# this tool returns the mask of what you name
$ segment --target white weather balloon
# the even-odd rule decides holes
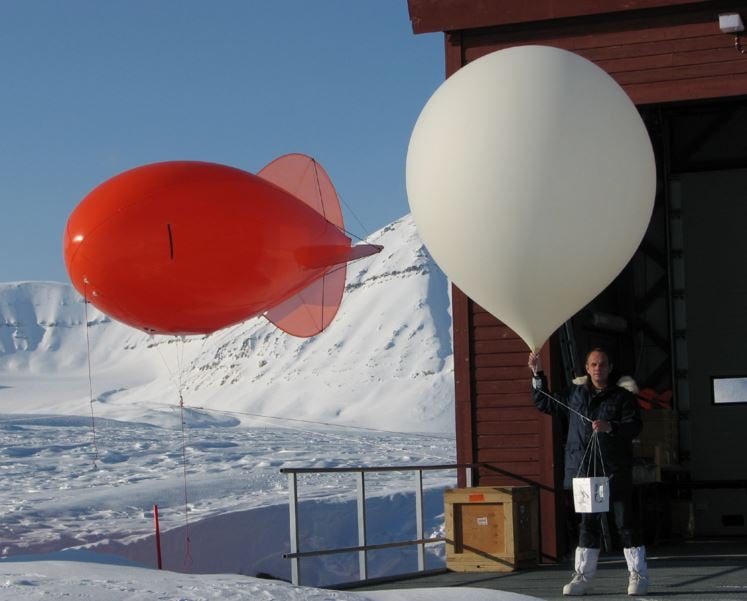
[[[421,237],[437,263],[454,283],[480,305],[514,330],[532,349],[538,349],[557,328],[604,289],[630,260],[645,232],[652,212],[656,185],[655,161],[648,134],[637,110],[623,89],[604,70],[572,52],[544,46],[522,46],[491,53],[461,68],[438,88],[422,111],[413,130],[407,155],[406,176],[408,200]]]

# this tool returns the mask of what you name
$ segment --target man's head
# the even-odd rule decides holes
[[[593,348],[587,355],[585,367],[586,371],[590,378],[592,383],[595,388],[602,389],[606,387],[608,378],[612,369],[612,365],[608,353],[604,350],[600,348]]]

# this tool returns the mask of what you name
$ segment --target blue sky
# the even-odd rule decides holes
[[[282,153],[301,152],[314,156],[328,171],[342,198],[364,227],[346,210],[347,228],[359,236],[370,232],[409,212],[403,179],[407,142],[419,112],[444,77],[443,34],[413,35],[404,0],[0,0],[0,282],[31,280],[68,281],[61,253],[63,228],[71,210],[95,185],[124,170],[155,161],[185,159],[219,162],[255,172]]]

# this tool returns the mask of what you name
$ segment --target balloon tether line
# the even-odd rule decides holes
[[[319,200],[321,207],[322,211],[322,215],[326,220],[326,210],[322,193],[319,175],[318,170],[318,165],[316,160],[312,158],[312,162],[314,170],[315,179]]]
[[[316,184],[323,217],[327,220],[326,214],[326,210],[323,197],[320,181],[317,161],[312,158],[313,165]],[[324,311],[325,305],[324,301],[325,295],[326,272],[322,275],[321,310],[320,314],[321,322],[319,326],[323,332],[325,328],[324,321]]]
[[[190,567],[192,562],[191,551],[191,539],[189,533],[189,516],[187,476],[186,435],[186,429],[185,425],[182,377],[182,357],[180,357],[180,349],[183,354],[184,346],[184,338],[180,337],[177,341],[177,349],[176,353],[177,367],[177,374],[175,376],[159,347],[157,342],[154,341],[153,346],[158,353],[168,372],[172,382],[175,382],[179,403],[181,426],[182,450],[183,481],[184,489],[185,523],[185,544],[184,567]],[[151,339],[155,337],[150,333]]]
[[[568,405],[562,402],[553,396],[540,389],[534,389],[538,392],[544,395],[570,411],[577,415],[581,418],[591,423],[592,421],[590,418],[584,415],[572,408]]]
[[[318,164],[316,160],[311,158],[314,169],[315,179],[317,186],[317,190],[322,210],[322,216],[327,220],[325,205],[323,201],[323,197],[318,170]],[[361,221],[348,203],[338,194],[336,194],[338,201],[341,202],[354,218],[365,233],[368,237],[368,229]],[[365,239],[355,234],[344,227],[335,226],[345,234],[361,242],[365,242]]]
[[[191,542],[189,530],[190,526],[189,521],[188,489],[187,484],[187,467],[186,444],[186,435],[184,411],[182,376],[183,369],[182,358],[180,355],[180,349],[183,353],[184,343],[184,339],[180,337],[181,343],[177,342],[177,381],[181,423],[182,447],[183,481],[184,485],[185,521],[185,549],[184,564],[186,568],[190,567],[192,563],[191,550]]]
[[[366,236],[368,236],[368,230],[366,227],[357,216],[350,206],[340,197],[338,197],[355,219],[360,227],[364,230]],[[365,238],[360,237],[346,228],[338,228],[344,233],[360,242],[366,242]]]
[[[318,170],[318,164],[316,160],[311,158],[314,169],[315,179],[317,186],[317,190],[322,210],[322,216],[327,220],[325,205],[323,199],[323,195]],[[365,233],[366,237],[368,236],[368,230],[358,217],[350,205],[348,205],[340,195],[336,194],[338,201],[341,202],[354,218]],[[365,242],[365,239],[353,233],[343,226],[343,227],[336,226],[344,233],[352,238],[354,238],[361,242]]]
[[[187,486],[187,469],[186,446],[185,424],[184,413],[184,405],[182,395],[180,391],[179,395],[180,403],[179,402],[181,418],[182,444],[183,473],[184,491],[185,515],[185,550],[184,563],[185,567],[190,567],[192,562],[191,551],[191,542],[189,530],[190,527],[189,520],[188,491]]]
[[[323,332],[325,328],[324,316],[325,304],[325,294],[326,286],[325,286],[327,274],[326,273],[322,275],[321,310],[321,321],[320,326]]]
[[[92,444],[94,452],[93,468],[98,470],[97,462],[99,457],[98,452],[95,427],[95,421],[93,405],[94,401],[93,397],[91,356],[89,330],[88,308],[88,298],[87,289],[88,281],[84,278],[84,308],[85,326],[87,357],[88,378],[89,388],[89,403],[91,415]]]

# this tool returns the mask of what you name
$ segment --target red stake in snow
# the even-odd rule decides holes
[[[156,504],[154,504],[153,509],[154,515],[155,535],[157,558],[157,567],[160,571],[162,568],[162,556],[161,552],[160,531],[158,512],[158,508]]]

